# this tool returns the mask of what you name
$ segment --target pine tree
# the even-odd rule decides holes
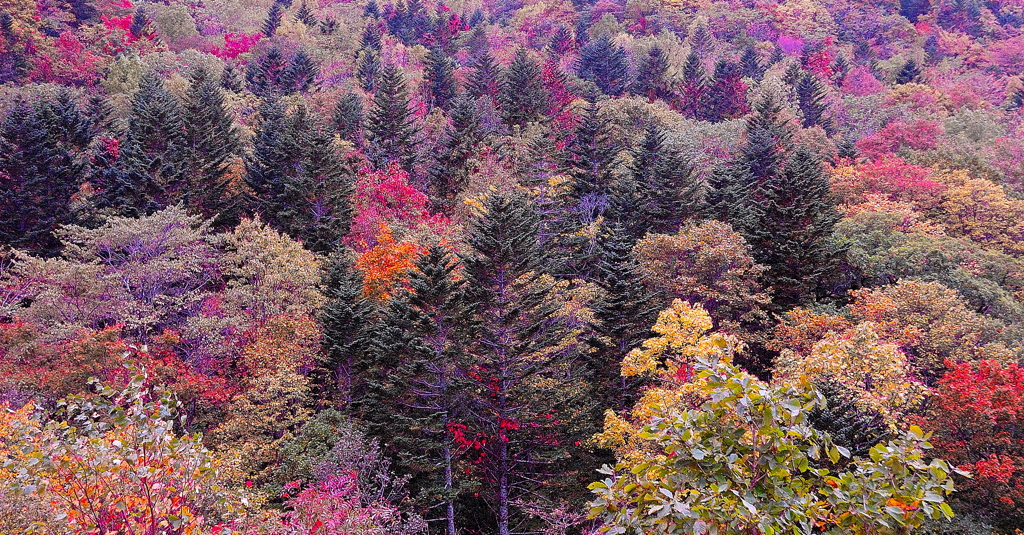
[[[478,383],[471,379],[474,368],[470,347],[476,336],[466,281],[461,276],[459,262],[445,248],[435,245],[417,260],[415,269],[409,274],[408,293],[394,300],[375,332],[373,347],[377,360],[388,372],[385,383],[371,386],[379,391],[376,397],[388,402],[375,407],[367,407],[371,428],[387,440],[388,449],[398,458],[401,470],[411,476],[410,484],[414,499],[426,510],[441,510],[435,517],[447,535],[456,535],[456,501],[460,494],[472,489],[472,480],[456,470],[461,448],[453,429],[472,420]]]
[[[351,92],[342,94],[335,106],[332,119],[335,128],[341,139],[352,142],[356,147],[361,147],[363,143],[363,134],[364,110],[362,100],[359,96]]]
[[[378,87],[365,125],[369,159],[381,170],[390,163],[397,163],[407,170],[411,169],[416,157],[414,142],[418,129],[414,121],[410,98],[402,71],[393,65],[386,65],[382,71],[378,83]]]
[[[278,212],[282,210],[287,201],[286,182],[300,166],[303,142],[294,126],[298,121],[293,117],[289,117],[284,103],[276,99],[269,99],[259,107],[259,122],[254,136],[252,152],[246,159],[246,174],[245,181],[249,191],[246,203],[249,213],[261,214],[263,220],[276,225]]]
[[[460,95],[451,106],[450,123],[445,129],[442,143],[432,157],[432,163],[428,170],[428,190],[434,206],[446,213],[452,208],[457,197],[469,183],[470,173],[469,162],[476,152],[476,147],[481,138],[476,102],[465,95]]]
[[[375,92],[377,85],[377,79],[380,74],[382,66],[379,53],[371,49],[362,49],[358,52],[357,63],[357,72],[356,77],[361,88],[368,93]]]
[[[608,36],[603,36],[586,44],[581,51],[577,69],[580,78],[593,82],[604,93],[611,96],[620,96],[628,85],[628,65],[625,52],[621,47],[612,43]]]
[[[22,101],[15,104],[0,125],[0,206],[0,243],[23,249],[45,256],[56,255],[61,245],[52,232],[61,225],[74,222],[75,216],[71,201],[83,179],[86,167],[85,152],[94,135],[91,122],[68,93],[61,92],[53,102],[40,101],[33,105]]]
[[[739,67],[736,63],[724,59],[717,62],[712,80],[709,85],[706,92],[706,105],[702,107],[702,118],[709,121],[714,122],[740,117],[748,111],[746,99],[746,86],[741,80],[742,76]]]
[[[520,48],[502,78],[498,100],[499,107],[506,123],[512,126],[524,126],[530,122],[537,122],[544,118],[549,102],[550,95],[544,86],[541,69],[539,65],[531,59],[525,49]]]
[[[753,47],[748,46],[744,50],[740,59],[740,69],[743,76],[748,77],[759,82],[763,77],[764,73],[764,69],[761,65],[759,55]]]
[[[691,52],[687,57],[683,68],[682,79],[681,104],[681,110],[688,118],[697,118],[701,116],[707,88],[706,72],[699,55],[695,52]]]
[[[800,78],[794,88],[797,98],[797,103],[803,117],[801,123],[804,128],[809,128],[815,126],[820,126],[830,135],[834,133],[833,123],[828,114],[828,106],[824,86],[818,78],[809,72],[805,72]]]
[[[632,85],[632,92],[637,95],[643,96],[652,101],[659,99],[667,100],[671,98],[672,92],[666,80],[666,74],[668,70],[668,60],[663,50],[656,45],[650,48],[646,57],[642,59],[637,69],[637,75]]]
[[[585,424],[592,413],[581,378],[589,370],[573,364],[582,349],[580,334],[559,316],[560,306],[554,298],[552,282],[541,274],[546,261],[538,240],[539,219],[521,195],[494,195],[485,200],[483,214],[471,227],[468,240],[471,250],[464,261],[467,282],[479,330],[472,350],[480,389],[485,394],[477,397],[474,423],[487,437],[481,464],[488,487],[480,491],[497,517],[494,532],[500,535],[510,535],[513,522],[512,503],[525,493],[538,492],[542,487],[533,481],[541,469],[567,459],[563,445],[588,432]],[[581,427],[573,430],[573,420]]]
[[[607,208],[609,189],[615,179],[613,172],[617,161],[618,145],[611,139],[608,127],[610,120],[601,116],[597,103],[593,99],[589,99],[582,113],[568,147],[568,160],[565,165],[565,173],[572,179],[571,196],[577,204],[575,211],[583,226],[595,221]]]
[[[329,260],[321,284],[321,290],[326,300],[317,317],[322,329],[323,359],[315,376],[319,392],[339,406],[350,411],[354,410],[353,403],[364,398],[368,389],[366,382],[369,354],[371,327],[377,315],[376,306],[363,295],[363,277],[360,271],[354,267],[349,251],[338,249]]]
[[[372,50],[380,53],[382,42],[382,30],[379,22],[371,21],[365,26],[360,38],[360,49],[365,50]]]
[[[715,46],[714,39],[705,24],[698,24],[689,37],[691,51],[701,57],[708,57],[714,50]]]
[[[220,80],[220,84],[223,89],[237,93],[242,91],[244,78],[234,63],[227,63],[224,67]]]
[[[912,59],[908,60],[897,74],[894,82],[899,85],[916,82],[919,80],[922,71],[916,62]]]
[[[152,23],[145,11],[144,7],[140,6],[135,10],[129,30],[130,35],[136,39],[153,39],[155,36],[155,32],[152,27]]]
[[[289,94],[293,92],[306,92],[310,89],[319,73],[319,67],[313,59],[303,50],[299,50],[292,59],[288,66],[282,74],[281,79],[281,85],[284,93]]]
[[[552,36],[549,46],[554,54],[563,55],[574,49],[575,45],[575,41],[570,30],[565,26],[560,25]]]
[[[263,35],[269,38],[274,36],[282,21],[284,13],[284,9],[280,3],[276,0],[274,1],[268,12],[268,14],[262,26],[262,31]]]
[[[647,129],[643,139],[631,149],[632,161],[630,168],[631,177],[637,188],[639,204],[634,207],[636,220],[643,223],[644,230],[653,233],[675,233],[683,221],[697,216],[700,210],[700,185],[691,165],[675,151],[666,145],[666,132],[652,123]]]
[[[296,19],[302,22],[307,26],[313,28],[319,23],[315,16],[309,8],[307,4],[304,1],[300,6],[296,13]]]
[[[454,73],[454,62],[449,58],[440,47],[433,47],[429,52],[425,61],[424,81],[428,97],[428,106],[448,109],[451,102],[455,99],[457,88]]]
[[[274,45],[255,62],[250,63],[246,73],[246,80],[249,90],[258,96],[269,97],[282,94],[285,87],[285,75],[289,68],[289,63],[279,48]]]
[[[230,178],[228,174],[230,161],[241,153],[242,143],[232,115],[227,106],[221,89],[207,70],[201,67],[192,72],[190,86],[186,91],[182,107],[182,114],[185,131],[183,147],[186,152],[187,176],[190,182],[189,206],[208,218],[220,213],[220,223],[231,223],[235,220],[238,200],[232,197]]]
[[[474,98],[480,98],[484,96],[488,96],[492,98],[497,98],[500,88],[500,82],[502,78],[501,68],[496,64],[493,56],[488,51],[484,51],[478,58],[468,79],[467,88],[468,93]]]
[[[758,263],[767,266],[776,305],[783,309],[805,302],[819,292],[836,267],[842,250],[833,240],[833,229],[841,217],[830,189],[830,183],[819,159],[807,149],[796,149],[782,172],[759,184],[749,197],[749,214],[743,232]]]

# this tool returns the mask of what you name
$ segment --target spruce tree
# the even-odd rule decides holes
[[[682,71],[681,110],[688,118],[697,118],[701,116],[707,89],[706,71],[699,55],[695,52],[691,52],[687,57]]]
[[[301,21],[302,23],[311,28],[316,26],[318,22],[315,16],[309,8],[307,4],[304,1],[300,6],[295,15],[297,20]]]
[[[377,79],[380,74],[382,66],[379,53],[372,49],[360,49],[357,54],[357,70],[356,77],[361,88],[368,93],[374,92],[377,87]]]
[[[367,50],[372,50],[379,53],[382,45],[382,30],[379,23],[375,21],[370,21],[364,28],[360,38],[360,49]]]
[[[136,39],[151,39],[155,37],[155,32],[152,27],[152,23],[145,11],[144,7],[140,6],[136,10],[133,16],[129,30],[130,35]]]
[[[434,152],[428,172],[428,191],[434,205],[443,212],[448,212],[452,208],[457,197],[469,183],[470,175],[469,161],[476,154],[476,147],[481,139],[481,135],[475,101],[461,94],[451,106],[450,123],[445,129],[441,146]]]
[[[468,94],[475,98],[479,98],[486,96],[493,98],[497,98],[500,88],[502,73],[500,68],[489,51],[484,51],[477,59],[469,76],[467,87]]]
[[[641,61],[637,69],[637,75],[632,85],[632,92],[637,95],[643,96],[652,101],[656,99],[668,100],[672,95],[672,91],[666,79],[666,74],[668,70],[668,58],[661,48],[656,45],[651,47],[647,54]]]
[[[281,94],[285,87],[285,75],[289,68],[289,64],[281,50],[274,45],[263,55],[249,65],[246,74],[246,80],[249,90],[258,96],[267,97]]]
[[[220,223],[230,223],[236,218],[237,199],[231,198],[231,187],[228,167],[234,157],[241,153],[242,142],[219,85],[205,68],[199,67],[192,73],[190,86],[186,91],[182,107],[182,114],[185,132],[183,146],[186,153],[187,177],[190,183],[189,206],[207,218],[220,213]]]
[[[363,274],[354,267],[350,252],[340,248],[329,259],[320,286],[326,302],[316,315],[323,331],[322,346],[322,359],[314,376],[320,394],[351,413],[355,411],[355,403],[366,396],[368,388],[367,381],[370,356],[369,352],[371,327],[377,315],[376,306],[363,295]]]
[[[303,50],[299,50],[292,59],[282,74],[281,79],[281,84],[283,92],[287,94],[294,92],[306,92],[310,89],[319,73],[319,67],[315,61]]]
[[[442,246],[434,245],[417,260],[415,269],[409,274],[408,291],[394,300],[376,330],[372,348],[378,364],[388,371],[385,382],[369,386],[379,392],[375,397],[387,403],[365,408],[371,428],[386,440],[388,449],[398,459],[400,471],[411,476],[410,485],[414,500],[425,510],[436,511],[438,530],[450,535],[457,535],[456,501],[460,494],[472,490],[472,479],[456,469],[461,447],[452,429],[470,422],[473,417],[479,383],[472,379],[475,367],[470,345],[476,340],[475,323],[472,319],[473,309],[458,260]]]
[[[30,66],[26,57],[25,43],[20,39],[15,30],[13,17],[8,12],[0,12],[0,35],[3,39],[2,44],[4,53],[0,55],[0,83],[15,82],[22,80],[28,75]]]
[[[277,225],[277,213],[282,210],[287,202],[287,181],[300,166],[303,143],[299,132],[294,127],[298,121],[293,117],[289,117],[285,104],[278,99],[269,99],[259,107],[259,122],[254,136],[252,152],[246,159],[246,174],[245,181],[248,188],[246,203],[249,213],[260,214],[264,221]],[[309,128],[308,123],[301,128]]]
[[[749,46],[744,49],[740,59],[740,69],[743,76],[748,77],[759,82],[762,78],[764,74],[764,68],[760,63],[760,59],[756,50]]]
[[[705,24],[698,24],[689,37],[691,51],[701,57],[708,57],[714,50],[715,46],[714,39]]]
[[[524,126],[530,122],[536,122],[543,119],[549,104],[550,96],[544,85],[540,66],[532,60],[525,49],[520,48],[502,78],[498,100],[499,107],[503,117],[509,126]]]
[[[834,129],[832,121],[828,115],[828,106],[824,86],[818,78],[809,72],[805,72],[799,79],[794,88],[797,98],[797,103],[802,115],[802,127],[807,128],[815,126],[820,126],[830,135],[834,133]]]
[[[899,85],[915,82],[919,80],[922,71],[915,60],[909,59],[903,66],[896,76],[895,83]]]
[[[724,59],[718,61],[711,81],[708,86],[705,96],[705,104],[701,109],[703,119],[714,122],[740,117],[748,111],[745,86],[741,80],[742,74],[739,67],[736,63]]]
[[[868,456],[871,448],[892,436],[883,414],[877,411],[863,408],[848,390],[833,380],[827,379],[815,382],[816,389],[825,399],[825,406],[819,406],[808,412],[808,423],[816,429],[828,433],[836,445],[846,447],[850,452],[852,457],[861,458]]]
[[[425,62],[424,82],[426,86],[428,105],[432,107],[436,107],[447,110],[451,102],[455,99],[457,88],[454,73],[454,61],[446,55],[440,47],[435,47],[430,49]]]
[[[237,93],[242,91],[244,78],[242,74],[234,63],[227,63],[225,65],[220,78],[220,84],[223,89]]]
[[[572,32],[565,26],[560,25],[551,38],[549,46],[552,51],[557,54],[563,55],[571,51],[575,46],[575,40],[572,35]]]
[[[0,124],[0,191],[0,243],[28,250],[36,254],[47,256],[54,255],[59,251],[60,241],[51,233],[61,225],[76,221],[71,201],[84,177],[86,165],[86,150],[93,137],[92,124],[68,93],[60,93],[53,102],[42,101],[32,104],[22,101],[15,104]]]
[[[796,149],[782,171],[759,185],[748,198],[749,212],[744,234],[758,263],[767,266],[776,305],[784,309],[806,302],[820,292],[826,280],[833,274],[842,251],[833,238],[834,225],[841,219],[836,200],[831,192],[829,180],[819,159],[807,149]]]
[[[364,110],[362,100],[359,96],[351,92],[345,92],[338,100],[333,111],[332,120],[336,131],[343,140],[350,141],[357,147],[361,147],[363,143],[363,134]]]
[[[368,149],[368,156],[378,169],[383,169],[390,163],[397,163],[407,170],[411,169],[416,157],[414,142],[418,129],[415,124],[411,107],[411,101],[402,71],[393,65],[386,65],[382,71],[378,81],[378,86],[365,124]]]
[[[262,31],[263,35],[269,38],[274,36],[282,21],[284,13],[284,7],[276,0],[274,0],[269,10],[266,18],[262,26]]]
[[[618,146],[611,138],[609,130],[610,120],[601,116],[597,103],[591,98],[582,112],[569,145],[565,173],[572,179],[571,196],[577,204],[575,211],[584,226],[597,219],[608,206],[608,192],[615,178],[613,173],[617,160]]]
[[[604,93],[611,96],[620,96],[625,90],[628,85],[628,65],[625,52],[621,47],[612,43],[608,36],[603,36],[586,44],[581,51],[577,69],[580,78],[593,82]]]
[[[631,149],[632,161],[629,171],[639,194],[634,217],[644,225],[644,230],[653,233],[675,233],[683,221],[697,216],[700,209],[700,185],[691,165],[666,144],[666,132],[652,123],[646,130],[643,138]]]

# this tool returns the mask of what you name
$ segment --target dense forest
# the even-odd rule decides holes
[[[1024,0],[0,0],[0,535],[501,535],[686,534],[1020,535],[1024,529],[1024,127]]]

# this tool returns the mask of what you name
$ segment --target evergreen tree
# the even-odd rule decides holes
[[[748,77],[759,82],[762,78],[764,74],[764,69],[761,65],[759,56],[754,48],[749,46],[744,49],[740,59],[740,70],[743,76]]]
[[[689,37],[691,51],[701,57],[707,57],[714,51],[715,47],[714,39],[705,24],[698,24]]]
[[[908,60],[897,74],[895,80],[895,84],[900,85],[919,81],[921,70],[917,63],[912,59]]]
[[[444,52],[440,47],[434,47],[429,52],[425,61],[424,81],[427,93],[429,106],[446,109],[455,98],[457,89],[454,74],[454,62]]]
[[[376,306],[363,295],[363,277],[360,271],[354,267],[348,251],[338,250],[330,257],[321,284],[321,289],[326,301],[318,313],[318,320],[322,328],[323,360],[314,376],[320,393],[327,399],[334,400],[337,406],[354,411],[354,403],[364,398],[367,393],[368,365],[371,327],[376,319]]]
[[[228,168],[232,158],[241,153],[242,143],[231,113],[228,109],[221,89],[207,70],[201,67],[192,72],[190,85],[185,94],[182,109],[185,132],[183,147],[186,153],[187,177],[190,182],[189,206],[208,218],[220,213],[221,222],[230,223],[235,219],[237,199],[231,198],[231,186]]]
[[[155,32],[152,27],[152,23],[145,11],[144,7],[140,6],[136,10],[133,16],[129,30],[130,35],[136,39],[153,39],[155,36]]]
[[[243,85],[243,76],[234,63],[227,63],[224,67],[220,80],[220,84],[223,89],[237,93],[242,91]]]
[[[13,16],[6,12],[0,12],[0,35],[3,39],[1,44],[3,52],[0,56],[0,83],[22,81],[28,74],[30,66],[26,57],[25,45],[15,31]]]
[[[476,152],[476,148],[481,139],[481,135],[475,101],[461,94],[451,106],[450,123],[445,129],[442,144],[432,156],[433,161],[428,170],[428,191],[434,205],[446,213],[452,208],[455,200],[469,183],[470,173],[469,162]]]
[[[284,13],[284,7],[276,0],[274,0],[268,12],[268,14],[262,26],[262,31],[263,35],[269,38],[274,36],[282,21]]]
[[[828,106],[824,86],[818,78],[809,72],[805,72],[799,79],[794,88],[797,98],[797,103],[803,117],[801,123],[804,128],[809,128],[815,126],[820,126],[830,135],[835,132],[831,118],[827,116]]]
[[[375,92],[377,85],[377,79],[380,74],[382,66],[379,53],[371,49],[362,49],[358,52],[357,63],[357,70],[356,77],[361,88],[368,93]]]
[[[591,402],[581,380],[589,370],[574,363],[582,349],[580,334],[561,317],[550,279],[541,275],[546,259],[538,241],[539,219],[522,196],[493,195],[484,202],[483,215],[472,225],[468,240],[471,250],[465,259],[467,284],[473,304],[473,316],[480,326],[473,347],[476,374],[483,394],[476,399],[474,426],[487,436],[481,464],[488,487],[480,491],[497,517],[493,531],[499,535],[510,535],[514,521],[513,503],[522,495],[543,490],[535,480],[543,468],[554,469],[561,462],[568,462],[565,446],[587,434]]]
[[[484,51],[478,58],[468,79],[467,88],[468,93],[474,98],[480,98],[484,96],[488,96],[492,98],[497,98],[500,88],[500,83],[502,76],[500,68],[496,63],[493,56],[488,51]]]
[[[620,96],[628,85],[628,65],[625,52],[621,47],[612,43],[608,36],[603,36],[586,44],[581,51],[577,69],[580,78],[593,82],[603,93],[613,96]]]
[[[700,209],[700,193],[699,184],[691,165],[675,151],[666,145],[666,131],[652,124],[648,126],[644,138],[631,149],[632,161],[630,168],[631,177],[637,188],[639,204],[633,207],[635,219],[642,223],[645,231],[653,233],[675,233],[684,220],[695,217]]]
[[[777,306],[784,309],[805,302],[819,292],[836,267],[842,250],[833,239],[833,227],[841,219],[836,200],[831,193],[829,180],[818,158],[808,150],[801,148],[795,151],[782,172],[759,184],[748,198],[749,213],[743,231],[756,261],[769,268],[768,274]]]
[[[608,127],[610,120],[602,117],[596,102],[589,98],[587,104],[574,131],[574,135],[568,146],[568,160],[565,166],[565,173],[572,179],[571,196],[577,204],[575,211],[584,226],[596,220],[608,206],[608,194],[615,177],[613,173],[617,160],[618,146],[611,138]]]
[[[379,23],[375,21],[370,21],[365,27],[360,38],[360,49],[365,50],[371,50],[379,53],[381,49],[382,39],[382,31]]]
[[[338,29],[339,25],[336,19],[328,14],[319,24],[321,32],[327,35],[333,35]]]
[[[284,93],[287,94],[294,92],[305,92],[310,89],[319,73],[319,67],[313,59],[303,50],[299,50],[295,55],[281,76],[281,85]]]
[[[652,101],[659,99],[666,100],[671,98],[672,92],[665,76],[668,70],[668,58],[661,48],[656,45],[651,47],[647,54],[641,61],[637,69],[637,75],[632,86],[632,92],[637,95],[643,96]]]
[[[289,63],[279,48],[274,45],[254,62],[250,63],[246,73],[246,80],[249,90],[258,96],[267,97],[281,94],[286,85],[285,80],[286,73],[289,68]]]
[[[461,448],[452,429],[471,420],[477,383],[471,379],[474,368],[470,345],[477,338],[465,279],[461,277],[459,263],[445,248],[435,245],[417,260],[415,269],[410,273],[407,292],[393,302],[375,332],[373,347],[378,365],[388,370],[385,382],[370,387],[380,392],[374,397],[388,402],[375,407],[367,407],[371,428],[387,441],[388,448],[399,460],[400,468],[412,477],[410,483],[415,500],[426,510],[441,510],[435,516],[447,535],[458,534],[455,507],[459,494],[471,490],[472,480],[456,469]]]
[[[863,458],[869,454],[871,448],[891,437],[890,430],[882,413],[863,409],[844,388],[833,380],[823,380],[815,383],[816,388],[826,401],[825,406],[818,406],[808,413],[808,423],[816,429],[826,432],[832,437],[834,444],[847,448],[853,457]]]
[[[531,59],[525,49],[520,48],[502,78],[498,100],[499,107],[506,123],[512,126],[523,126],[530,122],[534,122],[542,120],[549,105],[550,95],[544,86],[541,69],[539,65]]]
[[[381,14],[378,5],[375,0],[369,0],[364,8],[363,15],[364,17],[373,18],[380,18]]]
[[[565,26],[560,25],[556,31],[552,36],[549,46],[552,52],[559,55],[563,55],[571,51],[575,46],[575,41],[570,30]]]
[[[920,15],[925,14],[930,10],[931,4],[929,0],[899,0],[900,14],[906,18],[912,23],[916,23]]]
[[[682,71],[681,110],[687,117],[696,118],[701,116],[707,88],[706,72],[699,55],[695,52],[691,52],[687,57]]]
[[[386,65],[382,71],[378,81],[378,86],[365,124],[369,158],[379,169],[383,169],[390,163],[397,163],[409,171],[416,158],[414,141],[418,131],[413,118],[413,111],[410,106],[410,99],[402,71],[393,65]]]
[[[350,141],[357,147],[361,147],[363,143],[363,132],[364,110],[362,100],[359,96],[351,92],[342,94],[335,106],[332,119],[336,131],[343,140]]]
[[[307,26],[313,28],[319,23],[315,16],[309,8],[307,4],[304,1],[300,6],[296,13],[296,19],[302,22]]]
[[[0,125],[0,195],[0,243],[48,256],[58,253],[60,244],[52,232],[61,225],[74,222],[75,216],[71,201],[83,179],[86,165],[85,154],[93,135],[91,122],[68,93],[60,93],[53,102],[41,101],[33,105],[23,101],[16,103]]]
[[[739,66],[735,63],[724,59],[717,62],[712,80],[706,91],[706,105],[701,108],[703,119],[714,122],[740,117],[748,111],[746,99],[746,85],[741,81],[742,75]]]

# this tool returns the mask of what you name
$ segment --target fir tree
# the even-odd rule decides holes
[[[628,66],[625,51],[617,45],[613,44],[607,36],[602,36],[584,46],[581,51],[577,70],[580,78],[593,82],[603,93],[613,96],[620,96],[628,85]]]
[[[343,140],[350,141],[357,147],[361,147],[363,143],[363,134],[364,110],[362,100],[359,96],[351,92],[342,94],[335,106],[332,119],[336,131]]]
[[[381,14],[380,15],[379,7],[375,0],[369,0],[364,8],[363,15],[364,17],[373,18],[380,18]]]
[[[571,196],[577,202],[576,212],[584,226],[597,219],[608,206],[608,194],[615,177],[613,173],[617,159],[618,146],[610,138],[608,126],[611,120],[601,117],[597,104],[593,99],[589,99],[586,107],[583,111],[568,147],[568,160],[565,167],[565,173],[572,179]]]
[[[310,28],[314,27],[319,23],[315,16],[309,8],[307,4],[304,1],[300,6],[296,13],[296,19],[300,21]]]
[[[903,66],[896,76],[895,83],[898,85],[906,84],[916,82],[919,80],[921,74],[921,70],[917,63],[913,59],[909,59]]]
[[[362,49],[358,52],[357,63],[357,70],[356,77],[361,88],[366,92],[371,93],[375,91],[377,86],[377,79],[380,74],[382,66],[379,53],[371,49]]]
[[[537,122],[544,118],[549,102],[550,95],[544,86],[541,69],[539,65],[531,59],[525,49],[520,48],[502,78],[498,101],[502,115],[507,124],[514,126],[523,126],[530,122]]]
[[[258,96],[267,97],[281,94],[286,85],[285,76],[289,68],[289,63],[279,48],[274,45],[254,62],[250,63],[246,73],[246,80],[249,90]]]
[[[0,243],[27,250],[45,256],[54,255],[59,251],[60,243],[52,233],[61,225],[74,222],[75,216],[71,201],[83,179],[86,167],[85,156],[86,150],[93,137],[92,124],[68,93],[60,93],[53,102],[41,101],[33,105],[22,101],[15,104],[0,125],[0,206]]]
[[[549,46],[551,51],[559,55],[563,55],[574,49],[575,45],[575,41],[570,30],[565,26],[560,25],[551,38]]]
[[[303,144],[298,131],[293,127],[297,121],[289,117],[284,103],[276,99],[269,99],[259,107],[259,122],[255,133],[251,155],[246,158],[246,175],[245,180],[249,195],[246,201],[249,213],[259,213],[265,221],[276,224],[278,211],[282,210],[287,200],[287,179],[300,167]],[[301,125],[304,129],[310,125]]]
[[[353,403],[364,398],[368,388],[366,384],[370,342],[369,335],[376,316],[376,306],[363,295],[363,277],[360,271],[354,267],[348,251],[338,250],[330,257],[321,284],[321,290],[326,300],[318,315],[318,320],[322,328],[323,359],[315,376],[319,392],[345,409],[354,410]]]
[[[220,84],[223,89],[237,93],[242,91],[243,85],[243,76],[234,63],[227,63],[225,65],[220,78]]]
[[[425,61],[424,81],[428,97],[428,104],[432,107],[446,109],[455,98],[457,89],[454,74],[454,65],[452,59],[446,55],[440,47],[434,47],[429,52]]]
[[[645,231],[653,233],[675,233],[683,221],[697,216],[700,209],[700,188],[691,165],[676,152],[666,145],[666,132],[652,123],[648,127],[642,140],[631,149],[632,161],[630,168],[631,177],[637,187],[639,204],[634,207],[636,220],[643,223]]]
[[[435,206],[446,212],[452,208],[456,198],[469,183],[470,175],[469,161],[475,154],[481,135],[475,101],[461,94],[451,106],[450,123],[445,129],[443,142],[433,156],[431,165],[428,170],[428,191]]]
[[[799,79],[794,89],[797,97],[797,103],[802,115],[802,127],[807,128],[815,126],[820,126],[830,135],[834,133],[833,123],[828,114],[828,106],[824,86],[818,78],[811,73],[805,72]]]
[[[705,96],[705,104],[701,109],[703,119],[714,122],[740,117],[748,111],[746,99],[746,86],[741,80],[742,76],[739,67],[736,63],[724,59],[717,62],[712,80],[707,89]]]
[[[242,143],[231,113],[228,109],[221,89],[207,70],[201,67],[192,72],[190,86],[186,91],[182,107],[182,115],[185,132],[182,149],[186,152],[187,177],[190,182],[189,206],[208,218],[220,213],[221,222],[229,223],[234,220],[237,200],[231,198],[228,168],[232,158],[241,153]]]
[[[467,90],[470,95],[475,98],[480,98],[484,96],[488,96],[492,98],[497,98],[500,88],[500,83],[502,76],[501,70],[495,62],[494,58],[488,51],[484,51],[478,58],[469,77],[467,85]]]
[[[715,46],[714,39],[705,24],[698,24],[689,37],[691,51],[701,57],[708,57],[714,50]]]
[[[756,50],[752,47],[747,46],[744,50],[740,59],[740,70],[743,76],[748,77],[759,82],[762,78],[764,74],[764,69],[761,65],[759,56]]]
[[[339,25],[337,21],[334,17],[328,15],[319,24],[321,32],[327,35],[331,35],[335,33],[338,29]]]
[[[269,38],[274,36],[282,21],[284,13],[284,7],[276,0],[274,0],[268,12],[268,14],[262,26],[262,31],[263,35]]]
[[[931,8],[931,4],[929,0],[899,0],[900,14],[906,18],[912,23],[916,23],[919,16],[928,12]]]
[[[416,158],[414,140],[418,132],[410,105],[410,99],[403,74],[400,69],[392,65],[386,65],[381,73],[370,111],[366,121],[366,134],[368,146],[368,155],[373,163],[380,169],[385,168],[388,163],[395,162],[407,169],[411,168]]]
[[[699,55],[695,52],[691,52],[687,57],[683,68],[682,77],[681,110],[687,117],[697,118],[701,115],[705,97],[707,81],[704,67]]]
[[[152,23],[145,11],[144,7],[140,6],[135,10],[129,30],[130,35],[136,39],[153,39],[155,36],[155,32],[152,27]]]
[[[439,510],[438,523],[447,535],[456,535],[456,500],[461,493],[471,490],[472,480],[456,469],[461,447],[452,429],[471,420],[477,383],[471,379],[474,368],[470,345],[477,338],[465,279],[461,277],[459,262],[443,247],[434,245],[417,262],[409,277],[408,292],[394,301],[375,332],[373,347],[378,363],[388,370],[385,383],[370,386],[380,392],[376,397],[387,402],[376,407],[368,407],[370,426],[386,439],[389,449],[398,458],[401,468],[412,477],[410,484],[415,500],[426,510]]]
[[[647,54],[641,61],[637,69],[637,75],[632,86],[632,93],[646,97],[652,101],[658,99],[669,100],[673,94],[666,80],[666,74],[668,70],[668,59],[663,50],[656,45],[651,47]]]
[[[360,49],[365,50],[372,50],[379,53],[381,49],[382,37],[382,32],[380,23],[371,20],[364,28],[360,38]]]
[[[30,66],[26,57],[25,45],[20,40],[15,30],[13,17],[8,12],[0,12],[0,35],[3,39],[2,46],[4,52],[0,56],[0,83],[20,81],[28,75]]]
[[[834,444],[847,448],[853,457],[863,457],[869,454],[871,448],[891,437],[890,429],[881,413],[863,409],[852,396],[833,380],[824,380],[815,383],[816,390],[824,397],[826,403],[824,407],[819,406],[809,412],[808,423],[818,430],[826,432],[832,437]]]
[[[319,73],[319,67],[313,59],[303,50],[299,50],[292,59],[282,76],[282,84],[286,93],[299,92],[306,92],[310,89]]]

